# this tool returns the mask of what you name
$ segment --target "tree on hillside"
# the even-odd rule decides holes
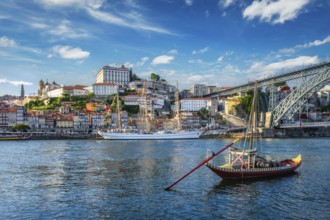
[[[159,81],[160,80],[160,76],[155,73],[151,73],[150,78],[151,81]]]

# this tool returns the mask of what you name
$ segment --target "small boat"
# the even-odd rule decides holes
[[[261,155],[258,148],[261,144],[261,135],[256,127],[258,123],[258,114],[257,110],[258,102],[258,96],[257,83],[254,89],[254,94],[251,109],[249,123],[246,133],[244,143],[242,148],[238,148],[232,145],[228,148],[228,163],[218,166],[209,161],[204,164],[223,179],[244,179],[259,178],[277,176],[293,173],[302,163],[302,157],[300,154],[293,158],[278,160],[265,159],[266,157]]]
[[[1,135],[0,137],[0,141],[4,141],[17,140],[27,140],[31,139],[32,135],[33,134],[31,134],[27,136],[15,134],[7,134],[5,135]]]

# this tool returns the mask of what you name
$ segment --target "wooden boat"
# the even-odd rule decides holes
[[[4,135],[0,136],[0,141],[4,141],[19,140],[27,140],[31,139],[32,135],[33,134],[31,134],[27,136],[20,135],[14,134],[7,134],[9,135]]]
[[[302,161],[300,153],[297,157],[290,159],[283,160],[279,162],[270,161],[268,162],[265,161],[265,167],[259,167],[255,166],[250,168],[246,166],[234,166],[227,164],[220,166],[216,166],[210,163],[207,163],[206,166],[223,179],[227,180],[228,179],[234,180],[237,179],[241,179],[262,178],[280,176],[292,173],[301,165]]]
[[[274,160],[268,160],[258,154],[258,147],[260,144],[261,135],[256,128],[258,120],[258,114],[257,109],[258,105],[257,88],[256,84],[254,90],[254,95],[252,103],[251,108],[249,123],[245,137],[244,146],[240,149],[231,145],[228,149],[228,163],[223,165],[218,166],[213,164],[209,161],[204,164],[223,179],[244,179],[259,178],[277,176],[293,173],[302,163],[302,157],[299,153],[298,157],[276,161]]]

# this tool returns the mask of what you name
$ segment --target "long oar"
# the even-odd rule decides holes
[[[231,143],[227,145],[223,148],[211,156],[207,158],[200,163],[194,168],[184,175],[177,180],[169,186],[165,188],[165,190],[169,190],[172,187],[178,183],[190,174],[196,170],[204,164],[222,152],[237,142],[240,139],[237,139],[235,140]]]

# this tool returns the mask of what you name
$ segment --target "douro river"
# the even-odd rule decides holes
[[[251,181],[225,182],[204,166],[194,172],[169,191],[163,189],[205,159],[207,148],[215,152],[231,141],[229,140],[210,139],[163,141],[118,141],[96,140],[4,141],[0,142],[0,219],[330,219],[330,142],[328,138],[312,138],[310,139],[265,139],[262,148],[265,153],[271,154],[274,159],[285,157],[294,157],[301,153],[303,161],[302,165],[294,175],[266,180]],[[225,154],[220,154],[215,160],[225,162]]]

